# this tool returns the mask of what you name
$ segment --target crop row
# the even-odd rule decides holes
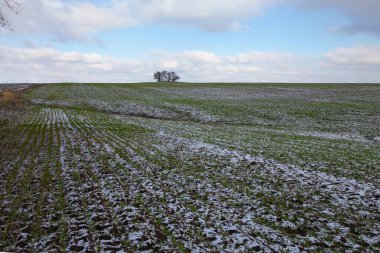
[[[247,151],[194,138],[195,133],[202,130],[203,126],[195,126],[189,130],[190,136],[164,123],[154,119],[143,119],[90,109],[50,106],[38,106],[1,144],[8,148],[17,147],[18,153],[1,160],[0,191],[0,213],[1,249],[8,251],[68,252],[166,251],[265,251],[345,250],[350,249],[369,252],[378,250],[379,226],[376,222],[379,218],[379,190],[374,184],[303,168],[253,156]]]

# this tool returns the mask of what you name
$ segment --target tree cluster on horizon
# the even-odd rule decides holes
[[[180,78],[175,72],[163,71],[162,72],[158,71],[155,73],[154,74],[154,79],[158,82],[175,82],[179,80]]]

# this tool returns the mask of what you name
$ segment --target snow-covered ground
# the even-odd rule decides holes
[[[28,95],[35,105],[15,130],[2,130],[7,133],[1,141],[0,180],[0,251],[64,252],[318,252],[378,252],[380,237],[380,203],[379,170],[368,171],[370,175],[361,177],[345,171],[353,170],[356,165],[335,170],[329,165],[334,163],[323,156],[314,155],[314,150],[304,150],[315,159],[322,159],[314,167],[301,163],[282,162],[270,156],[271,152],[256,154],[252,150],[257,136],[289,138],[302,138],[291,145],[280,142],[276,148],[270,140],[259,144],[262,149],[297,148],[307,147],[314,140],[317,147],[337,145],[336,152],[347,160],[360,165],[371,160],[374,167],[379,161],[379,156],[357,159],[343,152],[342,146],[354,147],[364,154],[375,154],[379,150],[376,141],[366,138],[364,132],[330,132],[317,129],[278,129],[257,125],[231,125],[223,120],[222,114],[211,114],[213,110],[190,103],[181,104],[173,100],[162,101],[162,94],[174,94],[171,88],[159,87],[159,95],[134,100],[138,90],[118,87],[94,87],[83,85],[71,86],[40,87]],[[221,96],[221,87],[207,91],[209,96]],[[294,156],[302,158],[301,153],[288,151]],[[146,95],[158,88],[142,92]],[[116,94],[120,96],[115,99],[109,94]],[[66,92],[76,90],[68,97]]]

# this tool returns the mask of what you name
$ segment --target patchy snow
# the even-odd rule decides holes
[[[199,108],[169,104],[159,108],[149,99],[149,94],[144,97],[149,102],[115,99],[99,89],[91,89],[82,84],[71,87],[69,93],[75,91],[75,96],[54,100],[42,99],[37,96],[32,99],[38,105],[29,124],[25,124],[14,134],[20,142],[21,151],[18,158],[4,163],[4,168],[0,173],[1,188],[0,219],[0,232],[12,229],[7,238],[5,250],[20,251],[27,249],[38,252],[152,252],[169,251],[176,252],[182,249],[193,252],[272,252],[349,251],[378,252],[379,230],[380,190],[377,184],[285,163],[250,154],[248,148],[236,149],[230,147],[227,137],[215,138],[212,145],[205,134],[200,138],[192,138],[192,133],[213,130],[207,127],[221,119]],[[293,130],[289,131],[268,129],[281,133],[362,142],[366,145],[377,145],[363,139],[360,134]],[[242,93],[231,87],[231,94],[226,94],[226,89],[218,88],[211,94],[206,90],[196,89],[190,92],[191,97],[200,95],[199,99],[237,99]],[[180,122],[172,121],[170,127],[165,127],[160,119],[168,118],[192,120],[190,125],[178,132],[174,126]],[[323,99],[323,92],[312,92],[301,90],[284,90],[297,96],[308,93],[308,100]],[[277,91],[271,88],[269,93],[248,94],[243,99],[284,96],[283,90]],[[73,110],[63,107],[85,105],[98,110]],[[153,131],[132,131],[130,123]],[[133,96],[120,89],[120,96]],[[58,105],[64,108],[47,107],[42,105]],[[140,117],[123,116],[119,114],[135,115]],[[176,90],[180,97],[185,92]],[[99,91],[102,99],[96,99]],[[250,135],[241,135],[241,140]]]

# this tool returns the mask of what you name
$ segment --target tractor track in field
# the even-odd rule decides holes
[[[236,122],[234,114],[219,104],[212,106],[219,98],[229,98],[224,102],[237,110],[232,101],[244,95],[242,101],[249,104],[249,99],[298,97],[301,93],[314,102],[319,99],[335,101],[345,98],[343,92],[324,98],[325,91],[306,89],[283,91],[276,88],[254,89],[257,94],[250,93],[251,87],[227,88],[205,89],[147,89],[141,94],[138,89],[91,87],[84,84],[73,85],[39,86],[28,93],[27,98],[34,104],[14,128],[1,128],[0,146],[0,251],[23,252],[321,252],[378,252],[380,248],[380,191],[376,155],[378,144],[363,137],[368,136],[360,132],[331,131],[342,124],[341,118],[325,127],[319,120],[317,131],[312,128],[308,117],[297,119],[294,114],[282,115],[275,111],[269,118],[262,112],[254,116],[241,114]],[[300,162],[282,162],[267,155],[253,152],[255,148],[270,149],[277,140],[279,146]],[[352,161],[352,167],[345,167],[347,162],[335,166],[323,156],[316,156],[317,161],[307,162],[308,156],[319,152]],[[363,109],[370,136],[378,136],[376,125],[378,115]],[[173,98],[167,99],[168,93],[177,98],[192,96],[210,99],[209,104],[186,100],[181,104]],[[298,120],[292,128],[271,128],[266,126],[285,121]],[[352,127],[362,127],[364,123],[356,121],[356,113],[347,116]],[[357,159],[350,152],[357,149],[368,156]],[[217,114],[224,109],[232,116]],[[289,107],[292,113],[296,109],[293,104]],[[337,111],[345,111],[338,104]],[[357,174],[352,168],[359,168]]]
[[[69,110],[40,108],[30,125],[25,124],[18,133],[23,155],[13,162],[8,162],[0,175],[1,182],[8,183],[6,189],[2,190],[1,225],[5,250],[52,252],[58,252],[64,249],[71,252],[114,252],[176,250],[190,250],[195,252],[218,251],[253,251],[272,252],[281,251],[304,252],[334,246],[344,249],[362,247],[356,240],[375,249],[380,227],[375,221],[379,219],[379,188],[372,184],[333,176],[320,172],[306,170],[296,166],[288,165],[174,135],[163,131],[138,133],[144,139],[137,138],[123,128],[107,130],[101,122],[108,120],[120,123],[117,119],[90,111],[80,113]],[[336,217],[336,212],[346,214]],[[358,230],[362,236],[357,238]]]

